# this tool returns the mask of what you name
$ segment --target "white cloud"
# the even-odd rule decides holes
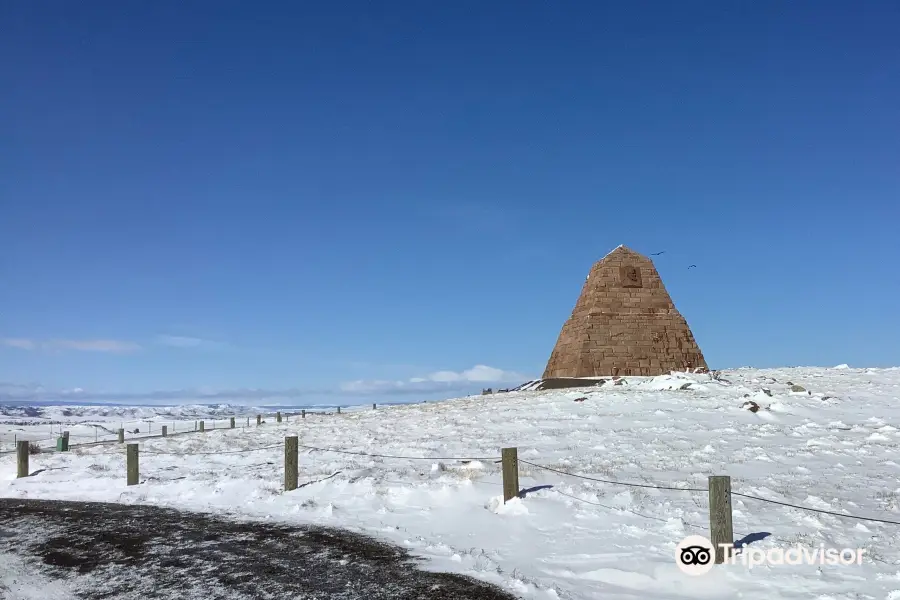
[[[341,383],[339,387],[342,392],[353,393],[368,393],[401,388],[405,386],[407,382],[401,381],[373,380],[355,380]]]
[[[33,340],[21,338],[3,338],[0,342],[4,345],[10,347],[28,350],[32,350],[36,348],[36,344]]]
[[[132,352],[141,349],[140,345],[133,342],[107,339],[97,339],[77,340],[57,339],[46,341],[42,341],[23,338],[1,338],[0,343],[6,346],[26,350],[33,350],[54,351],[67,350],[93,352],[122,353]]]
[[[436,382],[492,382],[525,381],[529,379],[526,376],[512,371],[507,371],[485,365],[477,365],[469,369],[460,372],[448,371],[438,371],[425,376],[424,378],[416,378]]]
[[[399,381],[377,380],[358,380],[341,383],[340,389],[345,392],[352,393],[407,393],[463,390],[476,384],[487,383],[523,383],[531,378],[518,373],[484,365],[477,365],[469,369],[457,372],[446,370],[438,371],[422,376]]]
[[[379,396],[433,396],[446,398],[476,392],[487,383],[508,385],[522,383],[532,379],[518,373],[481,365],[461,371],[437,371],[424,376],[401,380],[382,379],[347,381],[336,387],[263,389],[255,388],[220,388],[204,386],[171,390],[152,390],[141,392],[96,391],[79,387],[70,387],[66,389],[49,389],[37,383],[24,384],[0,381],[0,403],[56,401],[63,400],[83,402],[120,403],[147,403],[157,405],[171,405],[189,403],[289,403],[317,401],[329,404],[336,402],[358,403]],[[98,343],[92,349],[103,348],[107,351],[118,346]],[[84,343],[79,343],[78,348],[84,348]],[[131,347],[125,342],[121,342],[126,347]]]
[[[177,348],[219,348],[225,346],[222,343],[191,336],[182,336],[162,334],[156,336],[155,340],[157,344]]]
[[[484,365],[476,365],[476,366],[462,373],[464,380],[476,382],[501,382],[522,380],[523,382],[528,379],[518,373],[505,371]]]
[[[424,378],[426,381],[443,382],[447,383],[460,381],[464,380],[462,373],[458,373],[451,371],[438,371],[429,375]]]
[[[168,346],[182,348],[192,348],[204,345],[205,340],[196,337],[168,335],[159,335],[155,337],[157,344]]]
[[[334,390],[320,389],[254,389],[250,388],[230,389],[218,389],[206,386],[171,390],[153,390],[141,392],[92,391],[78,387],[65,389],[50,389],[36,383],[30,384],[22,384],[7,382],[0,382],[0,403],[25,403],[55,401],[117,403],[145,403],[157,405],[168,405],[199,402],[204,403],[217,402],[230,403],[293,401],[310,397],[328,397],[334,394]]]
[[[141,347],[133,342],[125,341],[97,339],[99,340],[53,340],[44,344],[45,348],[95,352],[123,353],[132,352],[137,350]]]
[[[203,344],[203,340],[199,338],[184,336],[160,335],[156,337],[157,343],[164,345],[176,347],[196,347]]]

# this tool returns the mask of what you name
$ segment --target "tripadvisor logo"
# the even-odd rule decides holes
[[[714,555],[713,544],[704,537],[696,535],[685,537],[676,547],[676,563],[680,570],[686,574],[694,576],[706,574],[712,569],[714,562]]]
[[[861,565],[865,549],[845,549],[827,548],[822,544],[816,548],[797,545],[787,548],[771,548],[767,550],[748,547],[738,553],[734,551],[733,544],[719,544],[720,548],[725,549],[725,564],[735,565],[739,562],[749,568],[765,565],[775,566],[780,565]],[[676,546],[676,564],[682,572],[693,576],[707,574],[714,566],[714,545],[703,536],[692,535],[687,537]]]

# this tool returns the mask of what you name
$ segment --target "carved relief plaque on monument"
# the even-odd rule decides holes
[[[623,287],[630,288],[642,288],[641,270],[638,267],[630,266],[620,266],[620,279]]]

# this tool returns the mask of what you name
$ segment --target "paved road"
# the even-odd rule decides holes
[[[387,600],[515,600],[512,596],[492,586],[461,576],[421,571],[402,549],[342,530],[234,521],[212,516],[147,506],[94,503],[0,499],[0,596],[5,600],[40,598],[44,600],[232,599]]]

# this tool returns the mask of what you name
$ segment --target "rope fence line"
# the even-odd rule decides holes
[[[643,518],[660,522],[668,522],[668,520],[663,518],[644,514],[628,508],[611,506],[594,501],[584,499],[557,489],[553,487],[550,491],[570,498],[579,502],[604,508],[611,511],[622,511],[630,513]],[[681,519],[682,525],[703,531],[707,530],[707,527],[695,524]],[[492,482],[478,481],[474,483],[489,485],[502,486],[502,484]],[[405,485],[404,482],[391,481],[385,480],[390,483]],[[787,543],[787,540],[774,539]]]
[[[708,493],[709,489],[687,488],[682,488],[667,486],[659,486],[648,484],[643,484],[608,480],[584,476],[567,472],[531,462],[520,460],[521,463],[538,468],[564,475],[592,481],[629,487],[648,488],[663,490],[684,491]]]
[[[793,508],[810,512],[865,521],[896,525],[900,525],[900,521],[871,517],[867,517],[814,508],[785,502],[768,499],[731,490],[730,495],[767,503]],[[708,493],[710,489],[688,488],[680,488],[669,486],[659,486],[601,479],[567,472],[522,460],[521,463],[571,477],[614,485],[665,490]]]
[[[619,486],[670,491],[708,493],[709,488],[689,488],[617,481],[586,476],[523,460],[518,460],[523,464],[565,476],[595,482]],[[498,457],[432,457],[378,454],[332,448],[327,448],[298,444],[298,448],[314,451],[366,457],[406,460],[449,461],[471,462],[475,461],[496,462]],[[760,497],[731,490],[730,495],[814,513],[865,521],[895,525],[900,525],[900,521],[872,517],[868,517],[809,507]],[[229,451],[207,452],[162,452],[142,449],[141,454],[161,456],[210,456],[226,454],[240,454],[282,448],[283,444],[274,444],[261,447]],[[647,516],[625,508],[616,508],[572,496],[558,490],[553,491],[581,502],[595,505],[612,510],[623,510],[641,516]]]
[[[500,457],[442,457],[381,454],[299,444],[297,436],[285,437],[285,443],[238,450],[211,452],[164,452],[142,449],[141,454],[161,456],[207,456],[248,453],[283,448],[285,452],[285,492],[298,488],[297,475],[298,453],[301,448],[310,452],[326,452],[371,458],[422,461],[498,462],[502,464],[503,486],[504,503],[521,494],[518,482],[518,466],[520,462],[531,467],[568,477],[616,486],[709,494],[710,524],[711,539],[715,545],[733,541],[730,500],[732,496],[813,513],[890,525],[900,525],[900,521],[883,518],[862,516],[815,508],[766,498],[731,490],[731,478],[727,476],[710,476],[708,488],[685,487],[618,481],[583,475],[528,461],[517,459],[517,448],[504,448]],[[165,436],[149,435],[131,439],[126,449],[126,463],[128,470],[128,485],[136,485],[138,481],[137,460],[139,450],[137,442]],[[662,522],[667,520],[623,507],[619,508],[584,499],[553,488],[558,494],[586,504],[593,505],[613,511],[624,511],[640,517]],[[28,476],[27,467],[28,446],[31,442],[21,441],[16,449],[19,456],[19,477]],[[681,520],[685,526],[703,530],[704,527]],[[68,450],[68,432],[64,432],[65,445],[63,449]],[[195,431],[204,432],[203,421],[198,421],[199,427]],[[257,415],[257,426],[264,422],[261,415]],[[121,428],[118,433],[119,442],[124,442]],[[282,413],[276,413],[278,423],[282,423]],[[224,429],[234,429],[234,420],[230,419],[231,426]],[[22,462],[23,445],[25,446],[23,470]],[[716,563],[721,563],[719,554],[717,550]],[[328,479],[339,474],[334,472]]]
[[[116,421],[109,421],[103,423],[79,422],[68,422],[69,426],[95,427],[95,434],[71,434],[63,430],[63,421],[49,421],[38,425],[50,427],[50,436],[28,440],[36,445],[41,452],[52,452],[58,450],[58,445],[43,445],[44,443],[58,441],[59,437],[66,437],[72,439],[93,439],[93,441],[73,445],[89,445],[122,442],[118,429],[128,435],[127,440],[167,437],[182,434],[225,429],[245,429],[251,426],[252,413],[240,416],[206,419],[196,418],[186,418],[171,420],[135,419],[119,422],[120,427],[112,430],[107,427],[114,427]],[[267,419],[274,419],[279,423],[294,416],[304,420],[308,415],[331,416],[342,414],[340,406],[318,406],[304,409],[292,409],[288,411],[262,414],[255,414],[256,425],[265,424]],[[0,456],[17,453],[17,441],[27,441],[13,436],[12,449],[3,450],[4,442],[0,442]],[[363,405],[349,407],[347,415],[364,410]],[[145,432],[135,434],[132,427],[139,430],[147,425]],[[163,427],[169,428],[165,435],[161,433]],[[231,426],[231,420],[235,420],[235,426]],[[182,425],[182,429],[177,429],[177,425]],[[372,409],[376,408],[378,404],[373,404]],[[171,417],[175,415],[164,415]]]
[[[896,525],[900,525],[900,521],[891,520],[840,513],[833,511],[812,508],[774,500],[767,499],[738,492],[732,492],[732,495],[754,500],[802,510],[817,513],[852,519],[889,524]]]
[[[298,444],[298,448],[306,449],[312,451],[328,452],[349,455],[378,458],[383,458],[405,460],[450,461],[470,462],[475,461],[484,461],[491,462],[496,461],[500,457],[423,457],[376,454],[354,451],[318,447]],[[140,450],[141,455],[183,456],[233,454],[237,454],[284,447],[282,443],[254,448],[229,451],[211,452],[185,452],[181,453],[146,450]]]
[[[674,491],[708,493],[709,488],[687,488],[608,480],[570,473],[528,461],[519,460],[524,464],[552,472],[580,479],[620,486]],[[298,445],[298,447],[315,451],[319,451],[360,456],[407,460],[452,461],[495,461],[498,457],[420,457],[374,454],[356,451],[339,450],[332,448],[323,448],[305,445]],[[817,513],[868,521],[889,524],[900,525],[900,522],[884,519],[865,517],[812,508],[768,499],[732,491],[731,495]],[[585,503],[592,504],[612,510],[621,510],[632,513],[638,516],[659,520],[665,522],[665,519],[644,515],[630,509],[610,507],[600,503],[585,500],[558,490],[553,489],[555,492]],[[685,523],[693,527],[701,527],[693,524]]]
[[[563,492],[554,488],[552,491],[559,494],[573,499],[580,502],[604,508],[613,511],[622,511],[630,513],[640,517],[666,523],[669,521],[663,518],[643,514],[631,509],[620,507],[609,506],[598,502],[586,500],[578,497],[574,495]],[[698,529],[705,530],[705,527],[687,522],[682,519],[684,525]]]
[[[463,462],[480,461],[485,461],[490,462],[498,460],[500,457],[420,457],[391,455],[371,454],[363,452],[333,449],[334,448],[323,448],[305,445],[298,445],[298,447],[314,451],[330,452],[334,453],[361,456],[379,458],[383,458],[407,460],[449,461],[459,461]]]
[[[375,454],[358,451],[344,450],[297,444],[297,447],[312,451],[329,452],[347,455],[404,460],[453,461],[467,462],[472,461],[484,461],[493,462],[497,457],[428,457]],[[537,468],[563,475],[589,481],[621,486],[672,491],[708,493],[709,488],[687,488],[616,481],[570,473],[528,461],[518,462]],[[846,514],[777,501],[732,491],[731,495],[793,508],[810,512],[886,524],[900,525],[898,521]],[[552,489],[557,493],[583,503],[597,506],[614,511],[624,511],[640,517],[667,523],[666,519],[643,514],[625,507],[614,507],[597,502],[586,500],[559,490]],[[203,453],[164,453],[144,450],[144,454],[163,455],[206,455],[244,453],[283,447],[279,444],[244,450]],[[687,526],[699,529],[705,529],[701,526],[682,521]]]
[[[240,454],[253,452],[277,448],[284,448],[282,443],[254,448],[228,451],[208,452],[185,452],[181,453],[171,452],[163,452],[143,450],[142,449],[141,454],[157,455],[162,456],[205,456],[227,454]]]

